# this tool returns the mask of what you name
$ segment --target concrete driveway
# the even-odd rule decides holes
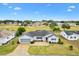
[[[12,52],[6,55],[9,56],[29,56],[28,50],[30,46],[48,46],[50,44],[46,42],[36,42],[33,44],[19,44],[16,49]]]
[[[29,45],[27,44],[19,44],[15,50],[9,54],[6,55],[9,56],[24,56],[29,55],[28,51]]]

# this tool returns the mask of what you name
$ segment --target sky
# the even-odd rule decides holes
[[[60,21],[65,20],[71,20],[69,21],[73,20],[71,21],[79,20],[79,4],[77,3],[0,3],[0,19],[3,20],[9,19],[10,20],[41,20],[39,21],[44,20],[52,20],[59,21],[62,20]]]

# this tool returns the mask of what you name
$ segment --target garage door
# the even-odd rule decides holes
[[[30,39],[21,39],[21,43],[30,43]]]

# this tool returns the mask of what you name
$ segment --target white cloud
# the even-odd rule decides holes
[[[15,7],[14,10],[21,10],[23,8],[19,7]]]
[[[69,6],[69,8],[73,8],[72,9],[76,8],[76,6]]]
[[[68,12],[72,11],[72,9],[67,9]]]
[[[2,3],[2,5],[8,5],[8,3]]]
[[[69,6],[67,10],[69,12],[73,11],[76,7],[77,6],[75,6],[71,5],[73,6]]]

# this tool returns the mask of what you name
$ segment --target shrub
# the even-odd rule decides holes
[[[58,43],[61,44],[63,44],[63,42]]]
[[[50,40],[49,43],[51,44]]]
[[[69,46],[69,50],[73,50],[73,46],[71,46],[73,45]]]
[[[60,38],[58,44],[63,44],[63,42],[61,40]]]
[[[20,44],[19,40],[18,42],[17,40],[17,44]]]
[[[33,44],[35,42],[33,41],[29,43]]]

